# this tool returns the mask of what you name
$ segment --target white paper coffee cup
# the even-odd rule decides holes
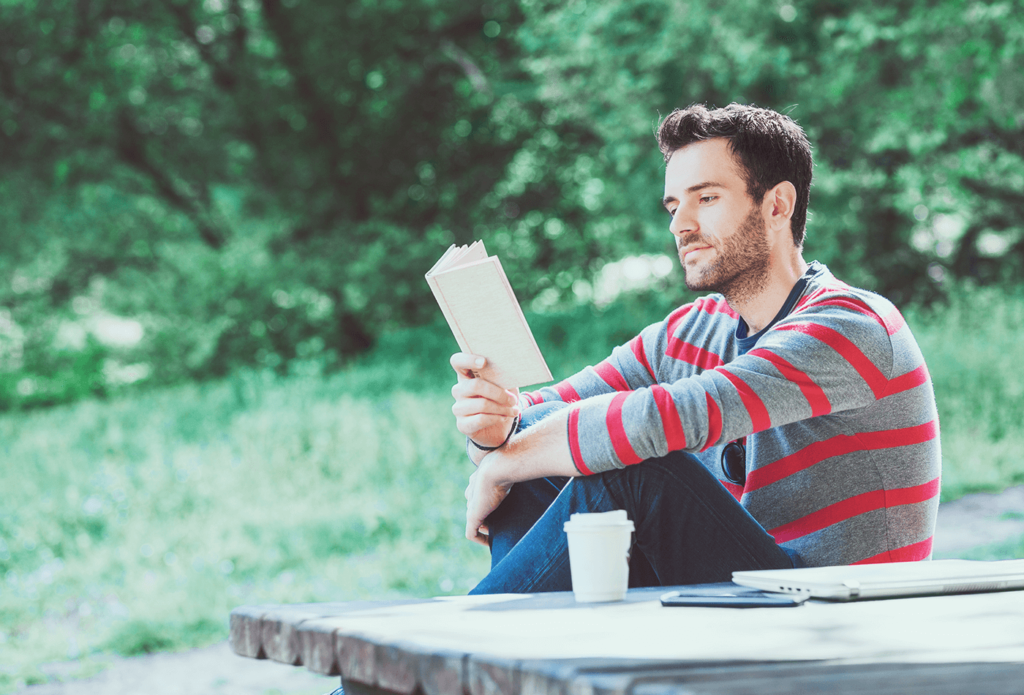
[[[634,525],[623,509],[610,512],[585,514],[581,513],[573,514],[564,526],[568,541],[572,587],[577,602],[602,602],[622,600],[625,596],[628,584],[628,554]]]

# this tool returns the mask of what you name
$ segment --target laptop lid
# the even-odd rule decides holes
[[[1000,591],[1024,588],[1024,559],[990,562],[959,560],[945,560],[772,570],[738,571],[733,573],[733,581],[738,584],[768,591],[823,599],[844,601],[877,598]]]

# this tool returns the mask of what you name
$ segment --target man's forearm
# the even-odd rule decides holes
[[[477,459],[479,470],[492,484],[501,485],[551,476],[580,476],[573,462],[569,447],[567,433],[570,407],[555,412],[529,428],[513,436],[505,446]]]
[[[558,411],[514,436],[502,447],[483,456],[467,487],[467,513],[466,538],[486,545],[489,539],[480,531],[485,528],[487,518],[502,502],[514,483],[551,476],[578,476],[579,472],[573,463],[567,437],[569,408]]]

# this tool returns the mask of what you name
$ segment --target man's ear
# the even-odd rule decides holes
[[[794,185],[788,181],[782,181],[765,194],[764,205],[765,221],[769,229],[778,230],[783,228],[787,230],[791,229],[790,221],[795,211],[797,193]]]

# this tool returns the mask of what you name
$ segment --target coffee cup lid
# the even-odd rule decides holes
[[[629,520],[625,510],[615,510],[602,513],[576,513],[572,514],[569,521],[565,522],[564,529],[568,531],[570,527],[576,530],[583,530],[591,528],[614,526],[626,526],[633,527],[633,523]]]

